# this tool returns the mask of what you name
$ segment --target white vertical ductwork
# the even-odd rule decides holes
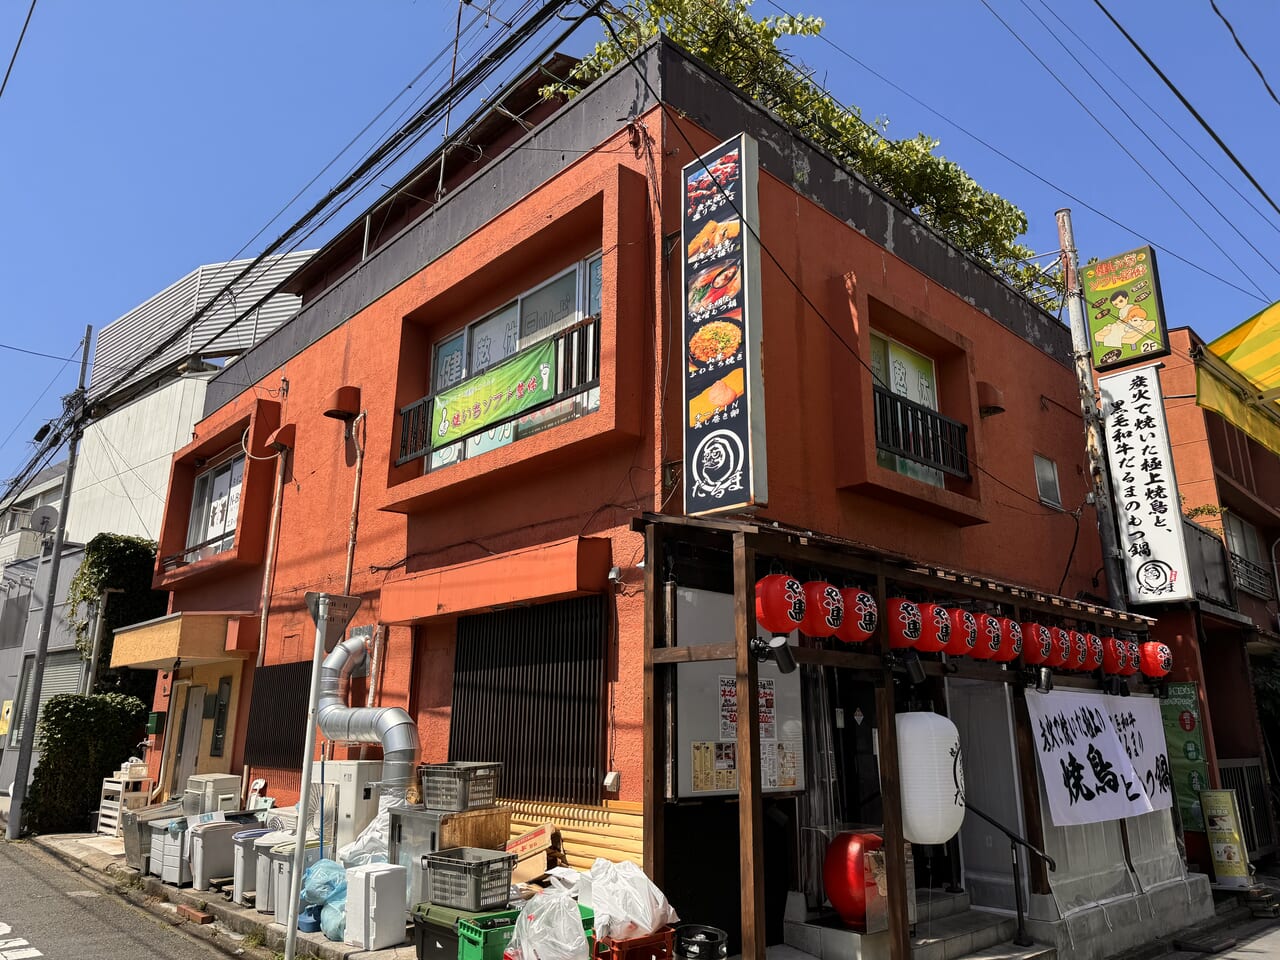
[[[417,726],[405,709],[398,707],[352,707],[345,704],[342,695],[342,683],[366,657],[365,639],[361,637],[352,637],[338,644],[322,663],[317,719],[318,726],[325,737],[336,741],[381,743],[383,751],[383,796],[390,792],[403,795],[415,773],[419,747]]]

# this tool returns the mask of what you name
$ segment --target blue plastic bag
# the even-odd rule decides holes
[[[346,899],[346,870],[341,864],[329,859],[322,859],[310,866],[304,873],[302,889],[302,901],[307,904],[324,905],[335,899]]]
[[[332,900],[325,904],[321,911],[321,929],[328,940],[339,942],[343,941],[345,935],[346,915],[346,902],[345,895],[340,898]]]

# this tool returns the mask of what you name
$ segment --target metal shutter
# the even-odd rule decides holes
[[[303,729],[307,714],[312,662],[308,661],[261,667],[254,671],[249,718],[245,744],[244,763],[249,766],[296,770],[301,768],[304,743]]]
[[[41,689],[40,707],[53,696],[61,694],[79,694],[85,665],[78,651],[51,653],[47,656]],[[34,655],[24,659],[18,701],[22,705],[10,733],[10,746],[18,746],[24,725],[31,708],[30,680],[34,664]]]

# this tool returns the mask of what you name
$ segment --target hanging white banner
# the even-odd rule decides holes
[[[1056,690],[1045,694],[1028,691],[1026,698],[1036,749],[1053,824],[1057,826],[1077,825],[1112,820],[1152,812],[1153,804],[1116,730],[1112,712],[1112,698],[1100,695]]]
[[[1134,368],[1099,378],[1108,462],[1121,548],[1124,555],[1128,595],[1131,603],[1146,604],[1194,599],[1184,539],[1181,510],[1157,367],[1153,365]]]
[[[1171,808],[1173,799],[1171,771],[1159,700],[1151,697],[1126,697],[1104,696],[1104,700],[1110,712],[1115,730],[1155,810]]]

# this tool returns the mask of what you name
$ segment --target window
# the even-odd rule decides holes
[[[229,675],[219,679],[214,716],[214,725],[209,756],[214,757],[222,757],[224,750],[232,686],[232,679]]]
[[[871,332],[871,363],[876,386],[934,412],[938,411],[936,390],[937,378],[935,366],[932,359],[886,336]],[[877,450],[878,465],[937,487],[944,486],[943,471],[881,448]],[[915,446],[916,436],[906,436],[904,446]],[[908,433],[917,433],[908,426]]]
[[[484,371],[519,352],[566,331],[585,320],[601,317],[602,257],[598,253],[524,293],[500,309],[437,342],[433,348],[430,388],[432,396]],[[600,392],[596,385],[516,419],[508,421],[429,454],[427,470],[435,470],[494,449],[598,409]],[[575,380],[591,381],[597,377],[594,358],[582,378],[557,369],[558,393],[572,391]],[[579,340],[590,346],[592,359],[598,351],[598,336],[593,327],[588,333],[570,332],[576,350]]]
[[[1231,553],[1254,564],[1261,566],[1266,564],[1265,556],[1258,530],[1254,525],[1232,513],[1223,511],[1223,528],[1226,535],[1228,547]]]
[[[77,650],[48,654],[42,679],[40,697],[40,709],[53,696],[61,694],[75,694],[79,692],[85,665]],[[10,729],[9,746],[14,747],[19,745],[24,725],[32,707],[31,675],[34,664],[34,657],[28,656],[23,663],[18,695],[15,701],[15,715]]]
[[[1033,453],[1033,457],[1038,495],[1041,502],[1058,508],[1062,506],[1056,463],[1052,459]]]
[[[195,482],[184,556],[185,562],[194,562],[231,549],[234,545],[240,503],[245,457],[241,452],[197,475]]]
[[[5,513],[4,520],[3,532],[7,534],[19,531],[26,526],[32,510],[21,508],[11,508]]]

